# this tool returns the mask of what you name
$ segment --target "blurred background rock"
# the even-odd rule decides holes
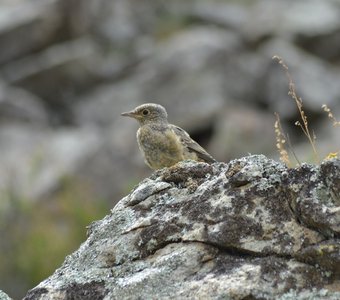
[[[274,112],[278,112],[300,161],[310,161],[312,154],[311,148],[303,134],[294,124],[299,117],[295,103],[288,96],[288,83],[283,69],[271,59],[275,55],[280,55],[289,67],[298,93],[303,99],[310,126],[315,131],[320,158],[340,149],[340,129],[334,127],[320,107],[325,103],[331,108],[335,116],[340,116],[340,0],[334,0],[255,0],[251,1],[155,0],[150,1],[116,0],[0,0],[0,169],[0,288],[14,298],[20,298],[25,292],[51,273],[85,238],[85,226],[108,213],[110,208],[137,183],[151,172],[143,163],[135,138],[137,123],[120,117],[120,113],[145,102],[158,102],[166,107],[172,122],[184,128],[218,160],[225,161],[251,153],[261,153],[278,160],[274,130]]]

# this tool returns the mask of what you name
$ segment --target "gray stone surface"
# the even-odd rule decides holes
[[[272,114],[260,113],[250,107],[238,107],[235,105],[230,106],[232,107],[219,112],[216,117],[216,126],[215,133],[210,142],[210,148],[213,152],[216,158],[221,159],[225,157],[230,159],[247,155],[251,148],[251,154],[271,154],[268,151],[273,140],[275,140],[275,134],[272,128],[273,118]],[[244,149],[244,141],[247,141],[248,148]],[[242,123],[238,121],[242,119]],[[266,139],[262,138],[266,135]],[[260,139],[262,143],[258,143]]]
[[[41,99],[28,91],[24,89],[18,88],[8,85],[4,84],[0,84],[0,123],[4,125],[9,124],[34,124],[42,126],[48,124],[48,113],[41,102]]]
[[[1,290],[0,291],[0,300],[11,300],[11,298],[5,293]]]
[[[8,193],[12,193],[18,197],[23,198],[27,197],[33,201],[49,195],[57,188],[60,181],[63,177],[72,174],[76,174],[82,165],[91,157],[93,152],[97,151],[101,145],[97,131],[77,129],[75,130],[59,130],[58,133],[49,128],[42,128],[38,126],[25,126],[24,130],[20,125],[7,125],[0,128],[0,140],[2,140],[0,147],[2,158],[0,161],[0,194],[5,195]]]
[[[212,165],[188,161],[158,171],[143,181],[127,196],[120,201],[108,216],[88,227],[88,238],[77,251],[67,257],[63,265],[50,277],[28,292],[25,299],[145,299],[149,298],[164,299],[242,299],[246,298],[263,299],[339,299],[340,233],[340,160],[326,161],[319,166],[305,164],[295,169],[288,169],[283,165],[260,155],[246,157],[227,163],[216,163]]]
[[[38,50],[42,48],[55,39],[58,31],[62,26],[62,15],[58,7],[61,1],[59,0],[44,0],[32,1],[18,0],[13,5],[13,1],[2,1],[1,5],[0,28],[0,41],[2,45],[6,45],[6,47],[1,47],[0,52],[0,64]]]

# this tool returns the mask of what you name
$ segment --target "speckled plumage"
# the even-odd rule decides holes
[[[179,127],[168,123],[166,109],[160,105],[151,103],[147,103],[137,107],[132,111],[126,113],[122,113],[123,116],[128,116],[134,118],[139,122],[140,126],[137,132],[137,139],[139,147],[144,157],[146,164],[153,169],[158,169],[172,166],[180,161],[189,159],[211,163],[215,162],[215,159],[202,148],[199,144],[192,140],[188,133]]]

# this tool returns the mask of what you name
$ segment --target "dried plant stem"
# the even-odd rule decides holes
[[[289,85],[289,90],[288,94],[295,102],[297,106],[301,119],[302,122],[298,121],[295,122],[295,125],[300,127],[307,138],[312,148],[315,160],[318,164],[320,162],[319,155],[316,148],[316,137],[314,133],[315,132],[311,133],[309,129],[307,117],[303,109],[303,105],[302,98],[297,96],[297,95],[294,82],[293,82],[291,74],[289,72],[288,66],[285,64],[282,58],[278,56],[274,56],[273,59],[277,61],[283,68],[287,77]]]
[[[322,109],[327,113],[329,118],[333,121],[333,125],[334,127],[339,126],[340,126],[340,121],[336,121],[338,120],[336,119],[331,111],[325,103],[323,106],[322,104]]]
[[[287,139],[282,128],[280,118],[278,113],[275,113],[276,119],[274,126],[275,130],[276,140],[276,146],[278,151],[280,155],[280,160],[284,163],[289,167],[292,167],[291,161],[290,160],[289,155],[287,151],[285,146]]]
[[[286,135],[288,146],[295,159],[299,166],[300,164],[301,166],[301,163],[298,158],[293,148],[288,134]]]

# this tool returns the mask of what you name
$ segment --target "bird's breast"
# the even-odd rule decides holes
[[[165,126],[153,126],[149,125],[140,127],[137,133],[137,138],[140,149],[144,156],[146,162],[150,167],[154,169],[158,169],[166,166],[170,166],[183,159],[183,148],[181,142],[179,138],[169,127]]]
[[[146,150],[150,149],[155,151],[159,150],[160,151],[165,151],[169,152],[174,151],[178,151],[180,147],[180,141],[178,137],[171,129],[167,128],[156,128],[149,126],[143,126],[138,130],[137,135],[138,142],[143,149]]]

